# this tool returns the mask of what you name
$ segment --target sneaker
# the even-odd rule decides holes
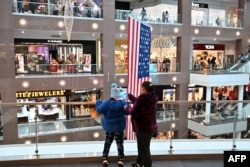
[[[131,167],[142,167],[137,163],[133,163],[132,162]]]
[[[122,160],[119,160],[118,163],[118,167],[123,167],[124,165],[124,164]]]
[[[110,163],[106,160],[102,160],[104,161],[102,163],[103,167],[107,167],[109,164]]]

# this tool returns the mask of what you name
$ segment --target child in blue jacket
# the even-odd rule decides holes
[[[106,135],[103,152],[103,167],[107,167],[109,163],[108,160],[108,156],[111,145],[114,139],[116,140],[117,147],[119,160],[118,161],[118,166],[121,167],[125,164],[123,163],[124,153],[124,131],[126,126],[126,122],[125,115],[127,115],[127,112],[125,111],[125,107],[127,104],[122,98],[122,90],[116,86],[118,85],[114,83],[111,86],[111,98],[105,101],[99,100],[97,100],[96,105],[96,109],[99,114],[103,114],[104,117],[102,122],[102,126],[106,133]]]

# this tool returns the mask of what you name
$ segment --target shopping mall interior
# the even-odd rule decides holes
[[[128,18],[131,17],[143,24],[150,27],[151,33],[150,49],[148,66],[149,70],[149,77],[155,88],[155,92],[159,99],[157,106],[157,114],[158,132],[152,139],[160,148],[159,143],[164,142],[168,144],[173,142],[173,148],[185,147],[181,150],[191,150],[186,146],[181,145],[186,142],[194,143],[203,140],[210,144],[222,140],[227,144],[218,152],[204,145],[199,149],[222,155],[224,150],[239,148],[250,138],[250,86],[249,82],[250,66],[250,18],[250,0],[113,0],[10,0],[6,1],[0,0],[0,6],[1,12],[0,41],[0,143],[4,148],[9,147],[43,144],[56,144],[86,142],[96,142],[96,148],[99,142],[103,141],[105,136],[102,126],[102,116],[97,113],[95,107],[96,100],[100,99],[104,100],[110,98],[110,85],[115,82],[124,91],[124,101],[128,92],[129,52],[129,29]],[[136,141],[125,135],[126,145]],[[163,152],[154,149],[155,156]],[[25,156],[26,152],[21,153],[17,156]],[[168,152],[168,146],[164,149]],[[142,13],[143,7],[146,12]]]

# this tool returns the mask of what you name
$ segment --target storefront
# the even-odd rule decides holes
[[[191,15],[192,21],[192,25],[196,25],[213,26],[220,26],[225,27],[223,26],[234,27],[242,27],[242,23],[238,18],[238,10],[237,6],[232,6],[236,4],[221,4],[223,5],[215,4],[208,4],[202,3],[192,2],[192,10]]]
[[[191,15],[192,21],[192,25],[208,25],[208,19],[207,19],[209,16],[208,4],[200,3],[198,3],[192,2],[192,8]]]
[[[16,74],[36,74],[43,73],[41,74],[60,73],[79,73],[92,72],[93,68],[91,68],[92,64],[96,64],[96,41],[72,41],[68,42],[63,40],[43,40],[21,39],[15,39],[15,55]]]
[[[87,102],[87,104],[81,104],[71,105],[70,110],[71,112],[70,117],[73,118],[78,118],[85,117],[83,118],[89,117],[94,118],[98,117],[98,114],[95,109],[95,103],[97,99],[100,99],[101,89],[95,89],[97,88],[90,90],[85,89],[79,90],[72,90],[71,93],[70,101],[73,102]]]
[[[49,103],[66,102],[67,102],[69,98],[70,94],[70,90],[49,90],[45,91],[33,91],[17,92],[16,95],[17,101],[19,104],[17,110],[17,114],[18,122],[19,124],[28,123],[34,123],[37,115],[37,121],[41,122],[50,121],[63,120],[67,119],[67,108],[69,108],[65,105],[51,104]],[[24,103],[24,105],[21,104]]]
[[[225,49],[225,45],[223,44],[194,44],[193,47],[193,60],[192,62],[193,66],[193,70],[205,70],[203,69],[210,70],[223,69],[224,67],[224,61]]]
[[[18,123],[22,124],[23,123],[31,123],[35,122],[35,117],[38,113],[38,121],[40,122],[53,121],[68,120],[81,117],[99,117],[95,109],[95,100],[100,98],[100,89],[87,90],[86,88],[81,90],[55,90],[19,92],[16,93],[17,102],[21,105],[18,106],[17,113]],[[78,102],[75,104],[69,105],[65,105],[64,102]],[[82,101],[82,105],[77,103],[81,103]],[[94,104],[89,104],[91,102]],[[61,102],[62,104],[57,104]],[[24,103],[24,105],[21,104]]]

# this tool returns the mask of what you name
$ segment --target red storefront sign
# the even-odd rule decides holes
[[[225,45],[223,44],[194,44],[193,46],[193,50],[223,50],[224,52],[225,48]]]

